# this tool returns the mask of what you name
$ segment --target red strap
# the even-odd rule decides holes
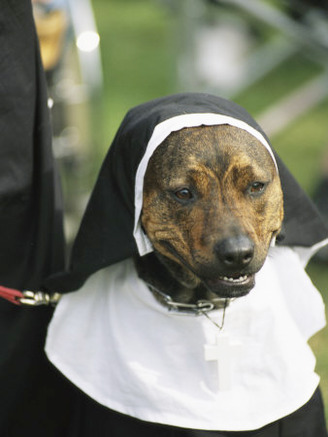
[[[19,298],[23,298],[23,294],[21,291],[14,289],[1,286],[0,287],[0,297],[1,297],[17,305],[21,305],[20,304]]]

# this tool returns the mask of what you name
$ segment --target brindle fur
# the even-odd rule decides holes
[[[265,260],[272,238],[280,232],[283,216],[283,197],[280,182],[272,158],[262,144],[246,131],[230,126],[229,125],[186,128],[171,134],[157,149],[150,160],[145,176],[142,217],[142,225],[154,248],[154,253],[135,259],[139,276],[149,283],[180,302],[193,303],[200,299],[236,297],[247,294],[254,285],[253,280],[243,286],[227,286],[221,279],[225,276],[236,277],[246,275],[253,275],[260,270]],[[251,254],[246,261],[229,263],[219,255],[222,245],[243,241],[250,246]],[[184,188],[191,190],[193,198],[178,199],[175,193]],[[259,189],[257,182],[265,183],[264,190]]]

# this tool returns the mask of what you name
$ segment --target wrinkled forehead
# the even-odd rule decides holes
[[[275,166],[270,154],[260,141],[244,130],[232,126],[224,125],[191,127],[182,129],[171,133],[156,149],[148,162],[145,179],[148,173],[161,178],[169,175],[186,174],[189,170],[194,171],[204,166],[219,174],[225,173],[228,169],[244,167],[258,169],[265,169],[269,172],[275,172]]]
[[[140,221],[143,199],[143,194],[144,178],[150,158],[158,147],[172,133],[190,127],[228,125],[241,129],[247,132],[257,139],[266,149],[269,153],[274,163],[277,172],[278,174],[278,167],[270,145],[261,133],[243,121],[226,115],[207,113],[209,114],[185,114],[174,117],[164,121],[156,126],[149,141],[144,155],[140,163],[136,174],[135,185],[135,212],[134,235],[140,255],[142,256],[152,251],[152,247],[147,237],[142,230]]]

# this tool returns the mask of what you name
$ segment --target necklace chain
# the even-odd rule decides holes
[[[212,319],[208,313],[209,312],[203,311],[202,313],[212,324],[216,326],[219,330],[220,331],[223,329],[225,320],[226,310],[228,304],[228,300],[230,299],[225,299],[225,303],[223,308],[223,312],[221,322],[220,324],[216,322]]]

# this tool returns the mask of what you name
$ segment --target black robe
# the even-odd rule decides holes
[[[48,275],[64,268],[64,244],[62,222],[61,196],[51,148],[51,136],[45,83],[31,9],[31,0],[2,0],[0,10],[0,207],[0,284],[9,288],[38,290]],[[33,404],[38,389],[48,367],[43,351],[46,328],[52,313],[51,308],[21,308],[0,298],[0,436],[7,436],[12,423],[17,423],[25,413],[26,407]],[[26,435],[21,429],[21,433],[12,435]]]

